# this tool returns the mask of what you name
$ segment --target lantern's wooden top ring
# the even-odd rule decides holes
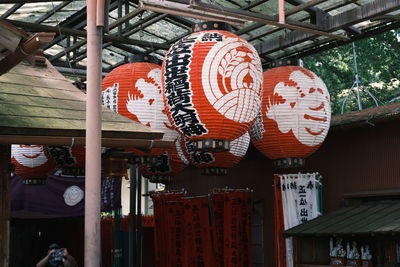
[[[46,179],[31,179],[27,178],[29,179],[23,179],[23,184],[28,185],[45,185],[46,183]]]
[[[282,59],[274,60],[270,65],[271,68],[283,66],[300,66],[300,59],[295,57],[291,57],[291,58]]]
[[[279,168],[294,168],[303,167],[305,163],[305,158],[297,157],[289,157],[287,158],[276,159],[272,162],[274,162],[274,167]]]
[[[62,167],[61,170],[60,175],[75,176],[85,176],[85,168],[73,167]]]
[[[210,176],[217,175],[215,176],[220,176],[227,175],[228,171],[228,169],[223,167],[217,167],[211,166],[213,167],[206,167],[201,169],[201,174],[203,175]]]
[[[149,166],[152,166],[156,164],[158,156],[156,155],[137,155],[133,157],[133,164],[145,164]]]
[[[141,62],[153,63],[157,65],[161,65],[159,60],[155,57],[147,54],[137,54],[129,56],[128,55],[127,59],[129,63],[143,63]]]
[[[197,151],[204,151],[204,152],[208,151],[213,152],[219,152],[228,151],[230,148],[230,141],[228,140],[214,139],[201,139],[199,140],[195,140],[193,141],[194,149]]]
[[[206,22],[201,22],[194,24],[193,29],[192,27],[192,32],[196,32],[212,30],[221,30],[225,31],[232,32],[232,28],[230,24],[224,22],[212,21],[208,21]]]
[[[149,179],[149,182],[154,183],[159,183],[168,184],[172,182],[172,177],[167,175],[148,175],[142,174],[145,178]]]

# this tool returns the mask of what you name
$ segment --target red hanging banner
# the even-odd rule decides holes
[[[225,200],[224,205],[224,267],[235,267],[239,266],[239,250],[238,246],[239,234],[240,207],[240,204],[237,196],[237,192],[229,193],[226,192],[224,199]]]
[[[168,239],[168,266],[174,266],[179,267],[183,266],[183,255],[184,249],[183,245],[184,239],[184,229],[183,225],[184,221],[184,212],[183,201],[182,200],[178,201],[167,201],[168,209],[168,233],[167,231]]]
[[[189,267],[193,266],[215,267],[215,262],[214,251],[212,245],[212,236],[210,222],[210,205],[208,196],[196,198],[184,199],[185,215],[185,247],[185,266]]]
[[[156,267],[166,267],[168,263],[170,243],[170,238],[168,226],[168,201],[177,201],[181,200],[185,193],[171,193],[169,194],[158,194],[152,196],[154,209],[154,221],[155,225],[154,229],[155,241],[155,259]]]
[[[284,223],[282,203],[281,183],[279,175],[274,175],[274,207],[275,229],[275,267],[286,267],[286,251],[285,240],[282,234],[284,230]]]
[[[224,259],[224,193],[214,193],[211,195],[212,203],[212,218],[213,226],[212,224],[213,234],[213,238],[214,250],[216,262],[215,267],[223,267]]]
[[[241,252],[240,255],[242,255],[240,263],[242,264],[239,266],[253,266],[252,251],[252,209],[252,202],[251,195],[247,192],[241,192],[241,199],[242,197],[241,206],[241,212],[240,229],[239,236],[242,238],[239,242]]]
[[[161,194],[153,196],[154,207],[156,267],[190,267],[194,266],[215,267],[243,267],[252,266],[252,227],[251,216],[252,212],[251,195],[249,191],[237,190],[232,191],[222,190],[215,190],[210,197],[206,196],[189,198],[184,198],[182,194]]]

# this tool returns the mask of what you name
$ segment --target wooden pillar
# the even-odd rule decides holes
[[[11,162],[11,146],[7,144],[5,145],[0,145],[0,267],[8,267],[9,263],[9,251],[10,221],[10,171],[9,167]]]
[[[299,240],[297,236],[293,236],[293,259],[294,267],[298,267],[299,265]]]

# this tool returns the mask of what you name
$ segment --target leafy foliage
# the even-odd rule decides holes
[[[359,78],[363,87],[371,92],[378,100],[379,105],[387,104],[391,100],[400,102],[400,98],[393,100],[395,97],[400,96],[400,30],[396,29],[373,37],[355,42],[356,50]],[[342,46],[314,55],[303,58],[304,67],[312,71],[322,78],[330,92],[332,105],[332,114],[340,114],[343,101],[349,92],[355,79],[354,63],[351,44],[348,45]],[[344,112],[348,112],[358,110],[355,88],[345,103]],[[366,91],[361,91],[361,100],[363,108],[373,107],[376,104]]]

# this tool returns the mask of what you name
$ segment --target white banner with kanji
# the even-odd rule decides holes
[[[281,184],[282,201],[282,205],[284,221],[284,229],[286,230],[321,215],[318,207],[319,203],[319,195],[320,181],[317,179],[318,173],[304,174],[299,173],[295,174],[279,175]],[[293,241],[291,237],[285,240],[286,246],[286,259],[287,267],[293,267]]]

